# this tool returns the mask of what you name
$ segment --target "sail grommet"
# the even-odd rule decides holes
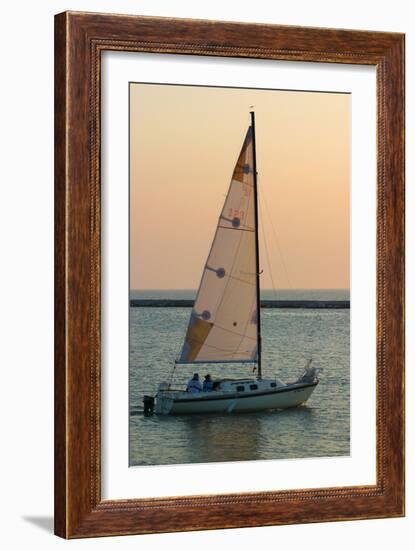
[[[236,228],[240,226],[241,220],[240,222],[240,218],[236,217],[235,216],[232,220],[232,226]]]
[[[225,277],[226,273],[225,269],[223,268],[219,268],[216,270],[216,274],[218,278],[222,278]]]
[[[243,173],[245,174],[249,174],[250,170],[250,165],[248,164],[244,164],[243,167]]]
[[[202,319],[206,321],[210,320],[211,314],[208,310],[204,310],[201,315]]]

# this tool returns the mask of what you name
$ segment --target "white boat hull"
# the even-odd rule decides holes
[[[317,381],[307,384],[293,384],[270,391],[260,391],[242,395],[228,392],[215,392],[195,394],[183,392],[160,391],[157,395],[155,413],[160,414],[192,414],[215,413],[232,413],[290,408],[299,406],[308,400],[318,383]]]

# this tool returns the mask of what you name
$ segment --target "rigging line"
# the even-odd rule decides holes
[[[171,375],[170,381],[168,385],[169,390],[171,386],[172,385],[175,373],[176,367],[176,363],[174,363],[173,368]]]
[[[239,343],[237,347],[234,352],[235,354],[239,353],[240,348],[245,338],[247,338],[253,340],[258,341],[257,337],[254,338],[247,336],[247,334],[250,322],[251,322],[253,306],[256,304],[257,311],[261,305],[257,303],[257,300],[256,291],[253,295],[250,308],[249,309],[251,313],[251,314],[246,320],[244,324],[243,333],[244,334],[240,334],[241,338]],[[252,192],[249,197],[248,202],[247,210],[248,212],[250,201],[252,196]],[[238,280],[237,278],[234,279]]]
[[[189,321],[189,323],[195,307],[206,275],[206,269],[213,251],[219,234],[220,224],[220,219],[223,218],[224,210],[234,185],[244,185],[245,176],[241,176],[243,181],[233,179],[236,167],[240,159],[242,151],[245,159],[247,158],[248,154],[247,155],[248,148],[242,149],[245,143],[246,135],[243,144],[236,161],[232,174],[231,179],[220,214],[218,223],[215,230],[214,235],[205,265],[203,270],[202,275],[196,295]],[[221,307],[225,293],[230,281],[229,277],[225,284],[225,287],[222,294],[216,302],[216,311]],[[230,273],[232,273],[242,240],[242,235],[241,235],[237,244],[237,247],[232,261]],[[252,192],[249,195],[247,210],[248,211]]]
[[[249,324],[251,323],[253,306],[256,303],[257,311],[261,304],[257,304],[257,297],[255,292],[252,300],[250,309],[251,315],[246,321],[245,323],[244,330],[244,338],[241,338],[241,339],[236,350],[236,353],[239,353],[240,347],[245,338],[251,339],[256,341],[256,344],[258,344],[258,340],[257,336],[254,338],[247,336],[248,328]]]
[[[231,275],[224,275],[227,277],[234,280],[247,285],[251,286],[255,286],[255,283],[253,283],[249,281],[242,279],[242,278]]]
[[[250,309],[251,315],[246,321],[244,327],[244,333],[246,338],[248,330],[249,324],[251,323],[252,315],[253,305],[256,304],[257,317],[259,320],[260,312],[260,300],[256,292],[255,292],[252,299],[252,303]],[[252,178],[252,190],[249,194],[248,198],[246,211],[248,212],[252,201],[255,197],[254,192],[254,179],[255,175],[253,173]],[[252,159],[248,149],[246,151],[245,159],[248,163],[252,162],[252,167],[254,164],[254,159],[253,140],[252,143]],[[256,342],[257,358],[257,362],[259,361],[258,352],[258,345],[259,340],[258,333],[258,319],[257,323]],[[242,344],[245,338],[241,337],[241,339],[235,352],[235,353],[239,353]],[[255,230],[258,237],[259,233],[258,220],[256,220],[256,226]],[[258,239],[256,239],[256,245],[254,246],[259,246]],[[254,270],[257,271],[257,265]],[[255,190],[257,193],[257,185]],[[259,250],[255,253],[259,254]],[[245,185],[245,180],[242,184]]]
[[[229,274],[226,278],[225,284],[221,294],[218,298],[216,308],[216,312],[218,312],[222,305],[224,301],[228,288],[233,280],[233,277]],[[230,274],[233,272],[236,263],[238,258],[239,252],[240,247],[242,242],[242,236],[240,236],[236,249],[233,256],[231,265],[230,270]]]
[[[268,247],[267,240],[265,235],[264,224],[264,219],[262,205],[262,192],[259,196],[259,203],[261,223],[261,228],[262,240],[264,244],[268,266],[269,270],[273,293],[274,299],[275,301],[277,298],[276,287],[274,281],[273,274]]]
[[[244,184],[238,180],[234,180],[233,177],[236,166],[235,164],[231,179],[220,214],[217,226],[216,227],[207,258],[202,272],[202,276],[199,285],[194,302],[191,314],[190,313],[189,323],[191,318],[194,307],[198,300],[204,281],[206,273],[206,267],[208,264],[216,243],[217,239],[220,234],[220,220],[223,216],[226,205],[231,194],[232,189],[235,184],[242,185]],[[237,244],[237,248],[235,252],[231,266],[231,271],[232,273],[243,237],[243,234],[239,236],[239,240]],[[216,311],[221,307],[226,290],[229,283],[229,278],[225,284],[222,296],[216,301]],[[252,193],[249,194],[247,212],[249,207],[249,203]],[[237,158],[236,164],[238,163],[241,153],[241,151]],[[247,150],[244,151],[245,159],[247,156]]]
[[[232,273],[236,263],[238,256],[240,247],[243,240],[244,235],[240,234],[236,249],[233,255],[230,271]],[[230,283],[231,278],[229,275],[228,277],[221,295],[217,301],[216,310],[217,312],[222,304],[228,287]],[[242,185],[238,180],[232,180],[226,197],[225,202],[222,208],[221,217],[224,210],[227,202],[232,190],[235,185]],[[206,265],[209,263],[210,257],[212,252],[214,248],[214,243],[213,243],[207,260]],[[219,234],[220,225],[218,224],[215,235],[215,242],[216,238]],[[200,288],[202,286],[202,282],[205,274],[203,273],[202,279],[200,284]],[[249,206],[249,200],[248,203]],[[248,212],[248,206],[247,209]]]
[[[226,292],[232,281],[233,277],[232,275],[227,275],[225,285],[221,294],[216,301],[216,305],[215,307],[217,313],[222,305],[225,298]],[[230,273],[232,273],[234,269],[238,256],[240,247],[244,236],[240,235],[237,243],[237,247],[234,253],[230,269]],[[202,276],[199,288],[199,291],[202,286],[205,277],[205,273],[207,269],[211,254],[214,248],[215,241],[218,234],[219,227],[218,225],[214,241],[212,245]],[[192,310],[193,311],[195,310],[195,306],[197,302],[197,296]],[[229,196],[231,188],[230,186],[228,193]],[[221,350],[218,348],[219,352]]]
[[[233,190],[244,186],[246,178],[248,180],[253,176],[249,175],[247,178],[243,177],[243,181],[237,180],[232,178],[221,213],[220,218],[222,217],[229,198]],[[236,249],[233,254],[231,265],[229,273],[232,274],[239,256],[240,249],[245,237],[244,232],[242,231],[236,243]],[[233,276],[228,276],[221,295],[216,303],[216,311],[219,311],[224,301],[227,290],[232,284]],[[244,354],[249,352],[240,352],[239,350],[244,338],[242,335],[237,348],[233,351],[223,350],[214,346],[204,343],[205,346],[213,348],[224,353],[229,353],[233,356],[240,353]],[[209,264],[210,257],[214,248],[219,233],[220,223],[218,224],[205,267]],[[254,193],[250,192],[247,199],[246,211],[248,213]],[[205,277],[206,271],[204,270],[196,298],[195,303],[196,304]],[[245,163],[250,161],[249,147],[245,149],[243,156]],[[247,329],[247,325],[246,323],[245,333]],[[240,209],[240,204],[237,208]],[[239,156],[237,163],[240,158]]]
[[[209,344],[206,343],[206,340],[202,341],[201,341],[196,338],[191,338],[190,341],[195,343],[197,344],[201,344],[201,347],[205,347],[213,349],[217,351],[219,351],[225,354],[235,355],[236,352],[237,354],[237,351],[226,349],[225,349]],[[238,353],[246,355],[252,353],[248,350],[244,351],[242,351],[238,352]]]
[[[275,241],[276,242],[281,261],[288,285],[291,290],[293,290],[293,287],[291,283],[287,268],[285,263],[284,258],[275,227],[272,218],[266,202],[265,200],[265,209],[272,229],[272,233]]]
[[[242,180],[234,180],[235,182],[238,181],[243,190],[245,189],[244,185],[248,184],[253,189],[249,191],[246,207],[246,213],[248,214],[250,208],[253,200],[255,196],[254,193],[254,175],[252,170],[252,176],[250,171],[246,177],[242,176]],[[253,166],[253,139],[249,146],[245,149],[244,154],[244,159],[246,164]],[[240,353],[240,348],[243,342],[245,337],[248,330],[248,326],[250,322],[250,318],[248,318],[245,323],[243,332],[244,336],[241,335],[241,338],[237,347],[234,352],[234,354]],[[235,255],[231,270],[231,274],[232,272],[236,261],[236,257]],[[254,229],[254,235],[258,230],[258,223]],[[242,239],[241,237],[238,246],[238,252],[241,245]],[[256,303],[256,292],[254,295],[253,302]],[[257,310],[259,315],[259,310],[260,304],[257,303]],[[252,311],[252,307],[251,305],[250,311]],[[258,342],[258,337],[256,339]]]
[[[250,232],[254,233],[256,231],[253,229],[246,228],[248,229],[242,228],[236,228],[227,226],[223,226],[219,225],[218,228],[223,229],[227,229],[235,231],[243,231]]]
[[[216,346],[210,345],[212,344],[206,344],[203,340],[202,342],[198,340],[194,339],[188,340],[193,343],[200,344],[202,349],[202,347],[204,347],[209,348],[216,351],[220,351],[224,356],[227,355],[233,355],[234,352],[232,351],[223,349]]]
[[[201,277],[194,301],[193,307],[189,318],[188,327],[191,319],[203,285],[206,274],[206,268],[208,264],[218,238],[219,234],[219,221],[215,229],[213,237],[206,261],[203,268]],[[233,181],[232,180],[228,188],[222,208],[220,213],[219,220],[221,217],[228,199],[231,192],[232,186]],[[220,306],[223,299],[223,294],[222,297],[219,297],[216,302],[216,311]],[[178,357],[181,353],[183,348],[183,343],[178,352]],[[227,285],[229,281],[227,281],[225,285],[225,291]],[[241,236],[240,238],[238,248],[241,241]]]
[[[236,332],[232,330],[221,326],[217,324],[214,324],[214,328],[215,328],[228,332],[237,336],[242,336],[245,340],[245,338],[256,341],[256,338],[251,336],[248,336],[245,331],[245,333]]]
[[[233,275],[225,273],[224,277],[227,277],[237,281],[251,286],[255,286],[255,283],[253,283],[240,277],[237,277]],[[206,265],[205,270],[211,271],[212,272],[216,272],[217,270]],[[244,274],[248,274],[249,276],[249,273],[244,272]],[[252,273],[253,276],[256,273]],[[241,271],[240,271],[241,273],[243,272]]]
[[[179,339],[178,340],[178,348],[175,357],[174,366],[176,362],[180,357],[183,349],[184,343],[180,343],[182,342],[182,338],[181,338]],[[184,334],[186,335],[190,321],[194,308],[194,304],[193,306],[190,315],[187,321],[186,325],[184,325]],[[197,290],[196,297],[197,299],[197,294],[198,292]]]
[[[237,261],[240,249],[244,237],[243,231],[239,237],[236,249],[233,255],[230,271],[231,274],[234,269],[235,265]],[[225,206],[233,188],[236,187],[236,189],[245,184],[239,180],[232,179],[222,210],[221,215],[224,210]],[[225,297],[228,288],[231,282],[231,278],[228,276],[221,296],[217,303],[216,312],[221,307]],[[247,201],[246,212],[249,212],[251,201],[254,193],[250,193]],[[244,152],[244,160],[249,162],[249,157],[248,148]],[[207,264],[210,258],[210,253],[209,255]],[[219,227],[218,225],[217,232],[218,232]]]

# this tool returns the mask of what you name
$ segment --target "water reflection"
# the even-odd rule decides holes
[[[156,393],[160,381],[171,379],[171,359],[181,343],[188,320],[188,310],[184,308],[131,308],[130,371],[130,465],[180,464],[291,458],[341,456],[350,455],[349,310],[265,310],[263,316],[264,353],[263,358],[264,376],[276,376],[286,381],[297,379],[307,358],[312,355],[318,367],[323,368],[320,384],[305,406],[284,411],[250,413],[225,415],[200,415],[169,417],[156,416],[145,418],[142,413],[142,395]],[[194,365],[184,366],[176,371],[178,383],[183,383],[192,376]],[[226,373],[230,378],[247,376],[246,367],[235,364]],[[201,376],[208,372],[214,377],[223,376],[221,364],[198,369]]]
[[[189,441],[189,445],[197,447],[196,456],[204,456],[207,462],[212,462],[259,459],[260,431],[261,425],[259,419],[252,415],[228,415],[216,416],[217,415],[205,418],[195,417],[183,420],[186,425]]]
[[[282,411],[262,412],[227,415],[222,414],[169,416],[156,416],[150,417],[138,416],[138,411],[134,414],[132,433],[137,430],[141,435],[140,439],[131,438],[131,463],[136,465],[141,464],[167,464],[258,460],[266,458],[297,457],[303,446],[303,442],[299,440],[299,423],[308,436],[314,431],[315,415],[313,408],[303,406],[296,409]],[[145,458],[145,460],[137,460],[138,456]]]

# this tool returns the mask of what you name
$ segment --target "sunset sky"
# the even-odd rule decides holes
[[[258,181],[262,235],[260,245],[262,275],[261,288],[272,288],[266,248],[269,254],[275,288],[349,288],[349,196],[350,162],[350,95],[346,94],[142,84],[130,84],[130,286],[134,289],[192,289],[198,287],[203,267],[207,257],[230,180],[250,119],[250,105],[255,109]]]

